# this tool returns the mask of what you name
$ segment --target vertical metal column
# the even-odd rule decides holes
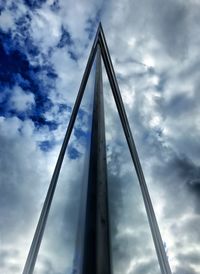
[[[108,201],[107,198],[107,171],[106,154],[105,131],[104,117],[103,94],[101,58],[100,46],[97,47],[96,71],[95,80],[94,95],[93,114],[92,129],[89,170],[88,187],[86,209],[85,233],[84,246],[83,263],[82,274],[111,274],[110,246],[109,231]]]

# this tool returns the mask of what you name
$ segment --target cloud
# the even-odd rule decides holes
[[[0,23],[1,27],[1,72],[0,76],[1,104],[0,112],[1,160],[1,224],[0,228],[3,239],[1,247],[1,273],[21,273],[39,214],[72,109],[98,22],[101,18],[124,102],[160,227],[173,273],[198,273],[200,267],[198,262],[199,224],[199,118],[199,5],[198,1],[168,1],[161,4],[159,0],[149,1],[98,1],[83,1],[79,3],[72,1],[18,1],[7,1],[1,9]],[[104,83],[108,172],[110,200],[113,265],[115,273],[160,273],[139,187],[106,77]],[[39,273],[72,272],[81,187],[81,173],[84,169],[84,153],[88,148],[92,105],[93,75],[90,79],[66,155],[58,187],[36,267]]]
[[[13,273],[12,265],[16,267],[16,274],[22,267],[22,263],[24,260],[30,243],[29,238],[34,229],[34,224],[38,215],[44,195],[40,194],[42,190],[47,183],[46,178],[50,179],[48,175],[44,176],[42,170],[36,165],[44,165],[44,159],[41,158],[41,154],[36,145],[33,135],[33,130],[34,126],[31,120],[24,123],[17,118],[13,117],[14,118],[1,119],[1,154],[3,158],[1,161],[1,191],[3,199],[1,199],[1,213],[4,217],[1,221],[1,235],[5,235],[2,239],[2,248],[8,252],[6,264],[1,266],[1,272]],[[12,252],[13,241],[17,245],[25,247],[21,249],[16,248],[18,252],[17,256],[13,256]],[[32,161],[28,161],[28,159],[33,159],[37,157],[37,162]],[[27,234],[27,238],[23,236]]]
[[[45,52],[49,50],[50,47],[54,47],[58,44],[61,34],[61,22],[60,17],[49,8],[43,8],[38,10],[33,14],[31,22],[31,29],[32,33],[31,34],[33,39],[36,44],[39,44],[40,49]]]
[[[11,108],[16,110],[17,111],[21,112],[26,111],[31,108],[31,107],[34,103],[34,97],[32,93],[26,93],[21,89],[19,87],[16,87],[12,90],[12,94],[10,100]]]
[[[5,10],[1,13],[0,20],[0,24],[2,27],[2,28],[5,32],[12,28],[13,26],[13,18],[10,13],[6,10]]]

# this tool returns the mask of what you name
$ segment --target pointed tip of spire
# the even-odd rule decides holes
[[[98,29],[102,29],[102,24],[100,20],[99,22]]]

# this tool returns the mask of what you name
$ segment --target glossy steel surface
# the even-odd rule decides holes
[[[99,45],[97,48],[96,69],[95,82],[93,112],[92,133],[91,140],[90,159],[89,172],[88,187],[86,213],[85,233],[83,264],[82,274],[93,274],[95,273],[100,274],[102,273],[107,274],[111,273],[110,252],[109,225],[107,184],[107,171],[106,154],[105,131],[103,96],[102,70],[101,65],[101,55]]]

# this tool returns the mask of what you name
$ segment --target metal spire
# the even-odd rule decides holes
[[[90,164],[87,201],[85,229],[85,243],[84,248],[82,274],[111,274],[109,231],[109,219],[107,205],[107,188],[106,165],[105,142],[105,136],[103,102],[102,76],[101,67],[101,54],[103,59],[110,84],[119,114],[124,132],[139,182],[147,214],[150,227],[162,274],[171,274],[170,268],[159,229],[146,183],[130,127],[123,103],[116,77],[102,27],[100,23],[97,31],[80,87],[67,130],[56,165],[43,207],[23,272],[23,274],[32,274],[33,272],[43,235],[50,208],[54,194],[61,167],[69,140],[88,79],[95,56],[97,53],[96,73],[93,118],[92,139],[90,157]],[[90,260],[90,254],[95,260]]]

